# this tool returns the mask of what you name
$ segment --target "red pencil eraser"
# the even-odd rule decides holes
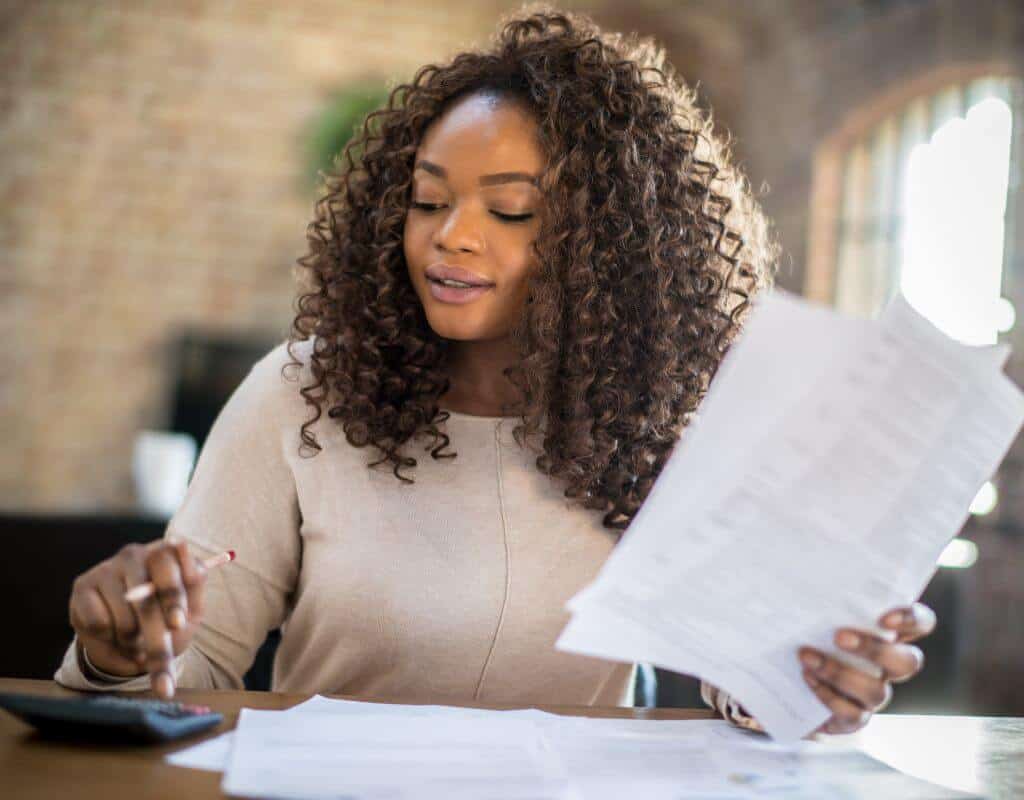
[[[233,561],[235,559],[236,555],[234,550],[228,550],[229,558],[229,560]]]

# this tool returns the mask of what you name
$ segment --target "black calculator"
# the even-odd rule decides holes
[[[0,693],[0,706],[38,729],[42,734],[61,738],[95,741],[146,742],[165,742],[204,731],[220,723],[224,717],[208,707],[140,698],[136,699],[110,695],[53,697],[16,693]]]

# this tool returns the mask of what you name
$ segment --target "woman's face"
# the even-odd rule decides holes
[[[529,279],[536,266],[531,246],[539,224],[541,194],[534,183],[543,166],[534,119],[514,105],[485,95],[472,95],[458,101],[428,128],[416,154],[411,203],[403,233],[404,252],[409,274],[433,330],[441,337],[465,341],[498,339],[507,336],[525,305]],[[461,277],[483,286],[471,289],[445,287],[435,281],[446,267],[468,272]]]

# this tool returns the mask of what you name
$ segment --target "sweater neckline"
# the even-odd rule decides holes
[[[440,410],[447,413],[452,417],[457,417],[465,419],[474,420],[495,422],[505,420],[515,419],[518,417],[510,416],[490,416],[474,415],[442,408]]]

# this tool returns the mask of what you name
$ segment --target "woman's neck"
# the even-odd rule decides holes
[[[448,375],[452,385],[440,399],[441,408],[474,416],[504,416],[514,411],[521,402],[521,394],[502,372],[518,360],[510,339],[453,343],[449,362]]]

